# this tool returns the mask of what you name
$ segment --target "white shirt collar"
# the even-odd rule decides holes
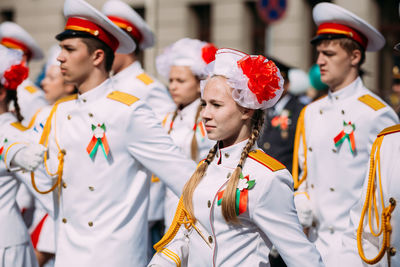
[[[82,94],[78,94],[78,97],[77,101],[80,102],[86,103],[95,101],[108,93],[112,88],[110,85],[110,79],[106,79],[105,81],[96,87]]]
[[[233,145],[227,147],[221,148],[218,147],[213,163],[219,165],[230,168],[236,168],[239,162],[243,148],[245,147],[248,141],[248,139],[245,140],[240,142]],[[255,144],[252,149],[256,149],[257,145]]]
[[[362,87],[363,85],[363,83],[360,77],[357,77],[354,81],[347,86],[335,92],[328,91],[328,99],[334,102],[340,101],[348,98],[352,96],[354,96],[358,89]]]

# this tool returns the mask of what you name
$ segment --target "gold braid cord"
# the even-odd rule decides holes
[[[390,247],[390,236],[392,229],[390,222],[391,214],[395,207],[395,201],[391,199],[388,207],[385,207],[384,203],[382,187],[380,164],[380,149],[384,136],[384,135],[378,137],[374,143],[371,151],[369,173],[368,183],[365,203],[363,207],[359,224],[357,231],[357,245],[359,254],[363,261],[369,264],[375,264],[379,262]],[[368,208],[368,221],[370,230],[373,236],[378,237],[383,234],[382,246],[378,253],[378,255],[371,259],[366,259],[362,245],[362,239],[364,218],[367,211]],[[379,212],[377,206],[375,192],[378,185],[379,187],[380,199],[382,207],[381,221],[379,221]],[[377,226],[378,232],[374,231],[372,223],[373,217],[374,212]],[[376,172],[378,172],[379,182],[376,181]]]
[[[182,225],[184,225],[186,229],[190,229],[193,225],[194,227],[194,222],[187,211],[185,209],[183,203],[183,199],[181,195],[172,223],[171,224],[171,225],[166,233],[158,243],[157,243],[153,246],[156,251],[159,252],[167,245],[171,242],[176,235]]]
[[[58,148],[58,158],[59,162],[57,170],[55,173],[50,173],[47,162],[47,152],[45,153],[44,158],[44,164],[48,175],[53,176],[57,175],[57,180],[55,184],[49,189],[44,191],[39,190],[36,184],[34,172],[31,172],[31,180],[33,188],[40,194],[45,194],[49,193],[53,191],[58,187],[59,187],[58,197],[60,197],[61,184],[62,178],[64,161],[64,157],[66,153],[64,149],[61,149],[56,138],[56,144]],[[43,145],[48,149],[49,136],[51,129],[51,122],[53,117],[57,110],[59,104],[68,101],[78,98],[76,94],[74,94],[61,99],[56,102],[53,106],[44,126],[42,134],[39,143]]]
[[[294,146],[293,155],[293,159],[292,172],[294,183],[294,189],[298,189],[298,188],[305,180],[307,176],[307,149],[305,133],[304,119],[306,107],[304,107],[301,112],[298,119],[296,128]],[[300,143],[300,137],[302,142],[303,148],[304,157],[303,174],[300,180],[299,181],[298,164],[298,155]]]

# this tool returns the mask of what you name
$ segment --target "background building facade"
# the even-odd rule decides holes
[[[155,32],[157,42],[155,47],[146,51],[144,57],[144,65],[148,72],[155,75],[154,59],[163,47],[183,37],[197,38],[215,43],[219,47],[230,47],[249,53],[258,53],[273,56],[292,66],[300,68],[306,71],[315,61],[315,52],[309,42],[316,30],[311,13],[313,6],[322,1],[316,0],[287,0],[287,8],[283,18],[276,22],[266,25],[257,14],[257,0],[124,0],[143,16]],[[363,18],[382,32],[386,38],[387,42],[383,50],[378,53],[367,53],[367,60],[363,67],[366,72],[365,81],[368,87],[385,97],[390,91],[392,76],[392,70],[394,59],[400,55],[393,51],[393,45],[400,40],[400,21],[398,11],[399,0],[387,0],[383,1],[373,0],[335,0],[331,2],[342,6]],[[62,30],[65,22],[62,14],[63,0],[0,0],[0,21],[10,20],[19,24],[31,33],[45,51],[56,42],[54,36]],[[43,62],[36,62],[31,65],[31,76],[35,77],[40,71]],[[99,10],[106,0],[86,0]]]

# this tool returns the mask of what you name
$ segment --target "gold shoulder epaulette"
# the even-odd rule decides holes
[[[154,82],[152,78],[150,76],[143,72],[143,73],[140,74],[135,77],[144,83],[144,84],[148,85]]]
[[[388,127],[381,131],[378,135],[378,137],[385,135],[392,134],[390,133],[400,132],[400,124],[399,124],[392,126]]]
[[[15,122],[11,123],[11,125],[12,126],[21,131],[25,131],[29,129],[29,128],[24,126],[19,122]]]
[[[385,107],[386,105],[379,100],[372,96],[373,95],[366,94],[358,98],[358,100],[367,105],[376,111],[380,109]]]
[[[140,99],[130,94],[119,91],[114,91],[109,94],[108,94],[107,98],[117,101],[118,101],[129,106],[139,100]]]
[[[286,168],[284,165],[277,160],[258,149],[258,150],[250,152],[248,156],[258,162],[270,169],[270,170],[275,172],[276,171],[281,170]]]
[[[25,90],[26,90],[30,93],[32,94],[38,91],[39,89],[37,87],[33,86],[25,86]]]

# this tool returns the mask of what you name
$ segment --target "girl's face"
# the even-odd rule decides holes
[[[199,81],[193,74],[189,66],[172,66],[170,71],[169,80],[169,90],[172,97],[175,103],[178,107],[182,108],[190,104],[197,99],[200,95],[200,85]]]
[[[60,67],[58,66],[52,65],[54,66],[49,67],[47,71],[46,70],[46,75],[44,79],[42,80],[41,84],[44,91],[46,100],[51,104],[55,102],[59,99],[70,94],[73,90],[73,85],[71,84],[65,84],[63,75],[61,73]]]
[[[209,79],[204,89],[202,104],[202,110],[201,114],[209,139],[214,140],[222,141],[225,147],[235,144],[249,138],[250,134],[250,121],[253,114],[254,110],[247,109],[240,106],[233,100],[231,92],[232,92],[232,88],[227,83],[227,79],[221,76],[216,76]]]

